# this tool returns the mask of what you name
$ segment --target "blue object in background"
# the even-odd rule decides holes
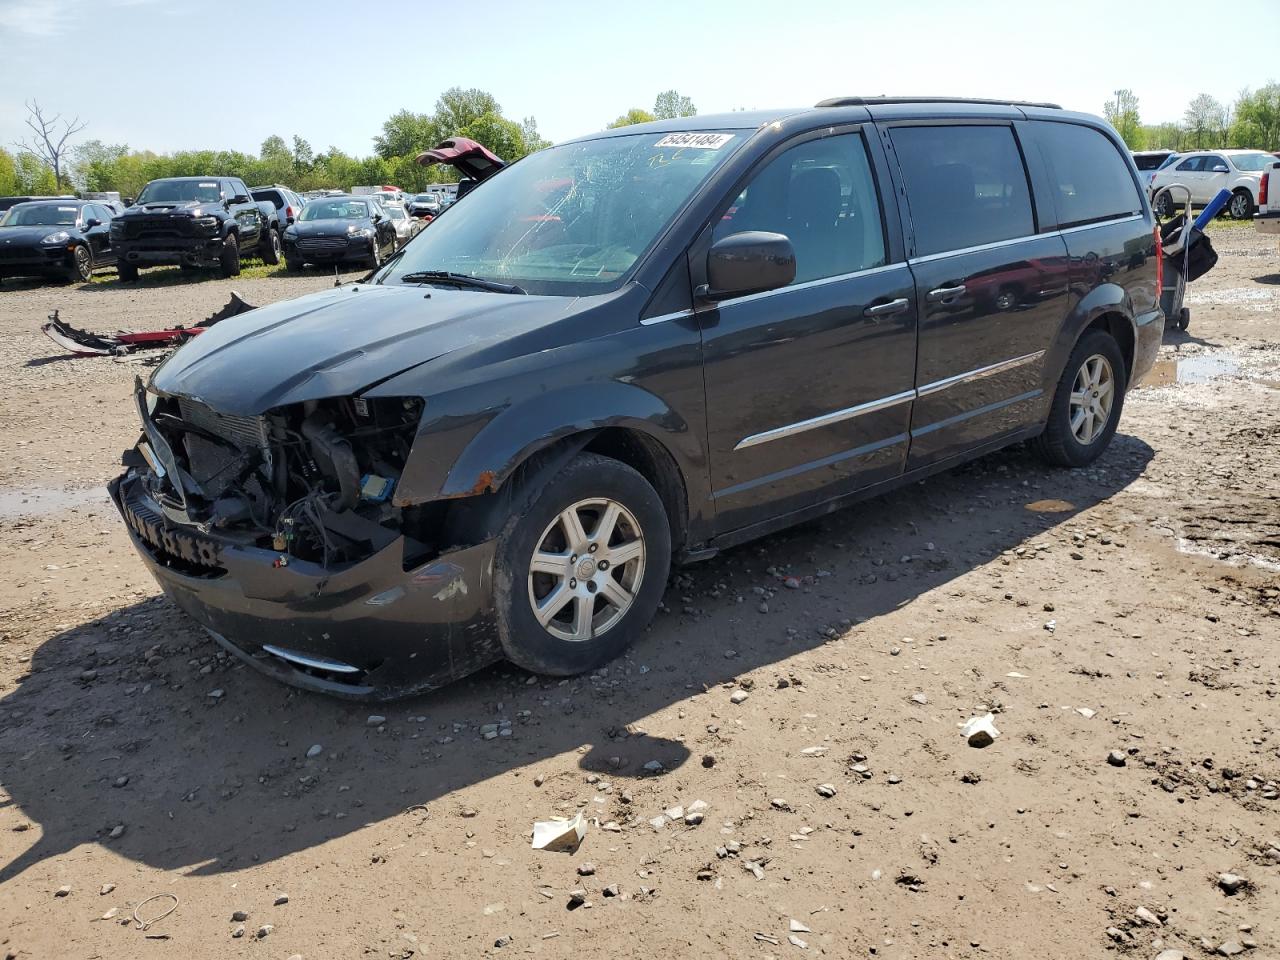
[[[1193,229],[1203,231],[1214,217],[1226,206],[1232,195],[1230,190],[1223,188],[1206,206],[1194,222]]]

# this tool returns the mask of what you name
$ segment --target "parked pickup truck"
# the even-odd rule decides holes
[[[1255,218],[1256,229],[1259,233],[1280,237],[1280,159],[1268,164],[1263,170],[1260,182],[1258,197],[1258,208]]]
[[[143,188],[134,205],[111,222],[111,244],[117,255],[121,281],[136,281],[140,266],[179,265],[184,271],[216,267],[224,278],[239,275],[241,256],[260,256],[267,264],[278,264],[281,254],[279,215],[271,202],[254,200],[242,180],[232,177],[180,177],[152,181]]]

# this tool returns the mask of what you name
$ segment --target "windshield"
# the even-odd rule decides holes
[[[19,204],[10,209],[0,222],[5,226],[46,225],[59,225],[72,226],[77,223],[79,208],[74,206],[51,204]]]
[[[369,215],[369,210],[365,202],[360,200],[316,200],[309,203],[302,211],[298,219],[302,221],[337,219],[366,219]]]
[[[153,181],[146,185],[136,200],[137,204],[165,202],[217,202],[221,200],[219,184],[215,181],[177,180]]]
[[[515,284],[534,294],[588,295],[613,289],[702,184],[744,138],[730,133],[671,134],[645,133],[568,144],[532,154],[475,188],[467,197],[464,215],[443,217],[422,233],[404,255],[388,267],[378,282],[397,282],[401,276],[427,271],[444,271]]]
[[[1237,169],[1246,172],[1261,172],[1266,166],[1275,161],[1275,158],[1268,154],[1261,152],[1238,155],[1230,155],[1229,159]]]

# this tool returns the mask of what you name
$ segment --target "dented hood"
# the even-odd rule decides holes
[[[155,392],[192,397],[227,415],[255,416],[279,406],[328,397],[347,396],[415,366],[463,348],[514,336],[564,316],[574,302],[569,298],[528,296],[416,286],[376,286],[357,284],[282,302],[222,320],[175,351],[155,371],[148,387]]]

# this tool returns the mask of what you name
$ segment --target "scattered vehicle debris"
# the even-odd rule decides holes
[[[52,341],[74,356],[123,356],[140,350],[159,349],[177,346],[203,332],[222,320],[252,311],[256,307],[246,301],[234,290],[227,304],[200,322],[191,326],[178,325],[161,330],[134,332],[120,331],[110,334],[100,334],[77,328],[60,318],[59,310],[55,309],[41,329]]]
[[[534,823],[533,829],[532,848],[549,850],[557,852],[572,852],[576,850],[585,836],[587,825],[583,813],[579,812],[573,819],[556,818],[548,821],[538,821]]]
[[[989,746],[1000,735],[1000,731],[994,726],[994,714],[988,713],[980,717],[974,717],[963,724],[961,732],[971,747],[982,748]]]

